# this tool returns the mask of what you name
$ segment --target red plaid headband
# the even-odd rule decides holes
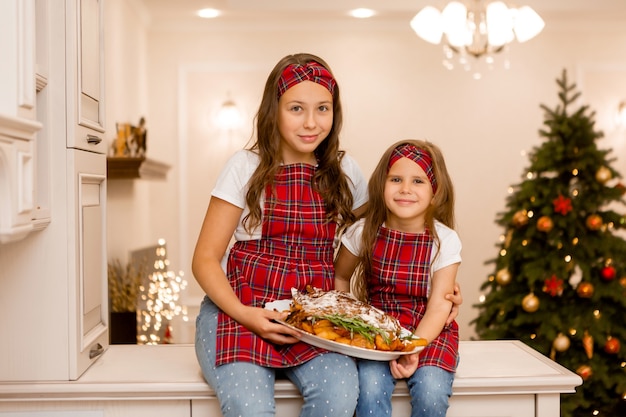
[[[433,194],[436,193],[437,187],[437,182],[435,176],[431,157],[429,153],[410,144],[402,144],[394,149],[389,162],[387,170],[389,170],[393,164],[403,157],[410,159],[423,169],[427,176],[431,184],[433,190]]]
[[[290,64],[284,69],[278,83],[278,98],[280,98],[288,89],[301,82],[306,81],[312,81],[323,86],[329,90],[332,95],[334,92],[336,82],[331,73],[324,67],[320,64],[314,61],[312,61],[303,65],[297,64]]]

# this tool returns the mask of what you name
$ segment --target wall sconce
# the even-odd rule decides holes
[[[622,128],[626,128],[626,101],[622,101],[618,106],[618,108],[615,117],[615,121],[617,126]]]
[[[241,113],[234,101],[229,99],[223,103],[217,114],[217,118],[216,122],[219,127],[224,130],[232,130],[238,128],[242,126],[243,118]]]

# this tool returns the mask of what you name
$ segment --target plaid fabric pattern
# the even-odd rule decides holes
[[[371,304],[397,318],[405,328],[414,331],[425,313],[427,301],[432,248],[434,244],[429,230],[419,234],[411,234],[389,229],[381,226],[374,247],[372,265],[373,276],[369,277],[369,291]],[[450,326],[446,326],[437,338],[430,343],[420,354],[419,366],[433,365],[454,373],[457,364],[458,344],[458,325],[454,321]]]
[[[325,222],[325,205],[320,195],[312,189],[312,182],[315,168],[305,164],[294,164],[282,168],[276,178],[274,192],[266,189],[263,224],[263,237],[259,240],[236,242],[230,252],[227,266],[229,280],[235,292],[244,304],[262,308],[266,302],[280,299],[291,298],[291,288],[305,289],[306,285],[311,285],[327,290],[333,288],[334,278],[333,253],[332,245],[337,224]],[[239,361],[253,362],[262,366],[278,368],[293,366],[306,362],[324,351],[304,343],[276,347],[246,329],[221,311],[218,317],[217,356],[216,365]]]
[[[432,188],[434,194],[437,189],[437,183],[433,167],[431,155],[424,150],[420,149],[413,145],[409,144],[402,144],[394,149],[389,161],[387,170],[389,170],[396,161],[403,157],[410,159],[423,169],[427,176]]]
[[[333,94],[336,85],[336,81],[330,72],[324,67],[316,62],[312,61],[303,65],[297,64],[291,64],[284,69],[278,82],[278,88],[277,97],[280,98],[288,89],[301,82],[306,81],[311,81],[323,86]]]

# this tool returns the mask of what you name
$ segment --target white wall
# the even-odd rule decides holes
[[[399,21],[372,31],[366,24],[326,27],[304,26],[298,29],[174,31],[151,28],[146,32],[109,34],[125,41],[109,42],[107,91],[109,107],[108,122],[135,120],[146,114],[148,131],[148,156],[173,165],[166,182],[115,184],[109,181],[109,256],[124,257],[127,251],[152,244],[159,237],[166,238],[172,268],[183,270],[192,284],[190,265],[193,248],[215,178],[226,158],[246,143],[267,73],[282,56],[296,52],[311,52],[322,56],[331,66],[340,85],[344,109],[343,147],[357,159],[366,175],[370,174],[383,150],[394,141],[409,137],[429,139],[442,147],[457,190],[457,225],[464,243],[463,262],[459,275],[465,299],[459,319],[463,340],[475,334],[469,323],[477,313],[471,306],[478,301],[480,285],[492,271],[484,262],[496,256],[496,243],[501,231],[494,223],[497,213],[504,209],[508,186],[519,181],[528,162],[520,153],[540,143],[538,132],[544,119],[539,104],[557,105],[557,79],[564,68],[583,90],[583,97],[597,113],[598,127],[608,133],[599,146],[615,148],[616,168],[626,173],[625,133],[614,128],[610,115],[626,94],[626,57],[615,52],[626,50],[626,25],[568,22],[544,16],[548,25],[542,34],[525,44],[513,44],[510,49],[511,69],[493,71],[477,82],[464,72],[450,72],[441,67],[441,48],[422,41],[411,32],[407,22]],[[241,131],[226,134],[211,124],[210,117],[229,95],[247,113],[248,123]],[[108,9],[126,16],[138,10],[124,9],[122,0],[109,0]],[[202,294],[194,284],[186,293],[186,303],[196,306]],[[128,61],[111,61],[111,55]],[[146,47],[133,55],[134,48]]]

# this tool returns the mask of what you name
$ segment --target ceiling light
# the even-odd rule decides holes
[[[359,8],[352,10],[349,12],[350,16],[357,18],[369,18],[375,15],[375,14],[374,10],[365,8]]]
[[[218,17],[221,13],[219,10],[211,8],[207,8],[199,10],[195,13],[200,17],[208,19]]]
[[[421,39],[434,44],[444,43],[444,66],[450,70],[457,66],[474,73],[474,78],[481,78],[480,67],[493,68],[497,55],[507,51],[507,45],[516,39],[520,42],[529,41],[543,30],[545,23],[532,8],[525,6],[519,8],[509,7],[502,1],[491,1],[471,0],[469,8],[461,1],[450,1],[441,12],[433,6],[426,6],[411,19],[410,26]],[[508,59],[504,59],[504,66],[508,67]]]

